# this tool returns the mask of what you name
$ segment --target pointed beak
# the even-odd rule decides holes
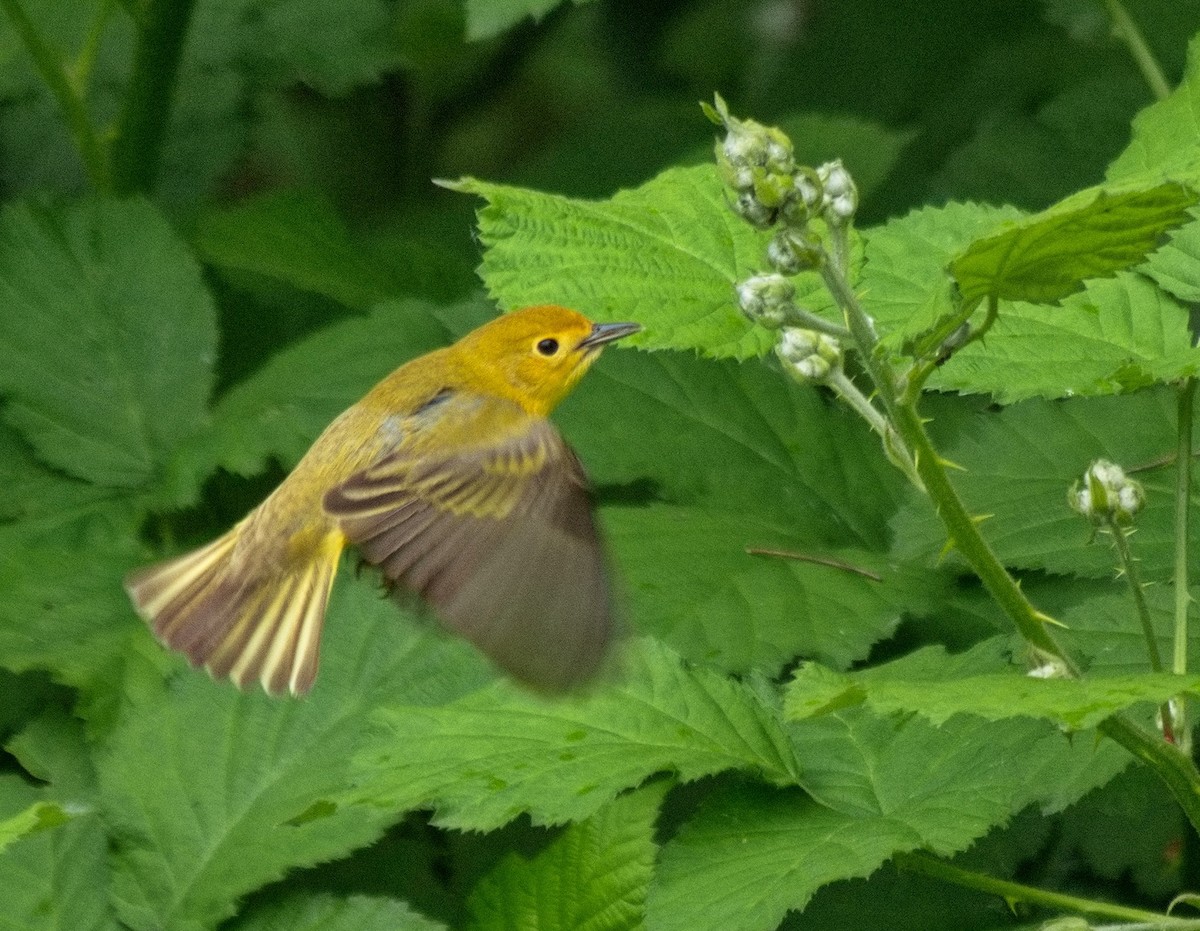
[[[597,347],[638,332],[643,328],[637,323],[594,323],[590,334],[581,341],[578,348],[590,348]]]

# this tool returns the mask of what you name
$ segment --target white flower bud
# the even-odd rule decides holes
[[[822,207],[829,222],[836,225],[844,224],[853,217],[857,209],[858,201],[858,193],[851,176],[838,159],[818,167],[815,171],[823,189],[824,195]]]
[[[770,329],[777,329],[785,324],[791,315],[795,290],[794,284],[780,274],[764,274],[751,277],[736,286],[739,307],[750,320]]]
[[[787,326],[782,332],[781,338],[776,348],[777,355],[787,370],[800,381],[822,381],[836,368],[841,367],[842,353],[840,345],[834,337],[817,331]]]
[[[1068,502],[1072,508],[1095,522],[1111,520],[1123,524],[1130,522],[1145,505],[1145,493],[1141,484],[1127,476],[1121,467],[1106,460],[1097,460],[1090,465],[1083,477],[1068,493]]]

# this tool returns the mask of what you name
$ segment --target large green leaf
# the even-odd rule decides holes
[[[963,301],[969,304],[989,297],[1043,304],[1054,303],[1082,288],[1084,280],[1108,276],[1137,264],[1158,245],[1166,231],[1188,220],[1188,210],[1198,202],[1196,192],[1178,183],[1167,183],[1111,192],[1102,188],[1089,198],[1079,195],[1036,215],[976,241],[950,263],[949,270],[958,283]]]
[[[405,903],[397,900],[363,895],[338,896],[327,893],[307,893],[292,895],[275,904],[253,910],[229,926],[237,931],[445,931],[445,925],[431,920],[415,912]]]
[[[1109,167],[1108,176],[1109,180],[1123,180],[1128,178],[1153,177],[1187,180],[1200,177],[1200,36],[1192,39],[1189,45],[1186,67],[1182,82],[1167,99],[1154,103],[1139,114],[1133,122],[1133,136],[1127,148]]]
[[[5,309],[5,325],[0,331],[0,395],[7,395],[6,419],[24,434],[42,459],[65,472],[104,485],[135,488],[159,477],[176,446],[196,433],[204,420],[216,345],[215,310],[202,283],[198,266],[155,208],[141,201],[92,200],[64,210],[12,205],[0,213],[0,303]]]
[[[1060,804],[1109,779],[1126,761],[1112,745],[1093,746],[1088,740],[1072,743],[1043,721],[986,722],[959,716],[938,728],[918,718],[884,718],[857,710],[808,722],[794,731],[798,755],[805,761],[805,786],[811,794],[751,785],[731,786],[712,795],[701,810],[664,849],[647,904],[649,925],[663,929],[772,929],[790,909],[802,909],[818,888],[836,880],[870,875],[896,852],[923,849],[944,855],[959,851],[1033,801]]]
[[[812,663],[801,667],[787,687],[785,710],[789,718],[798,719],[863,700],[878,714],[916,712],[938,726],[957,713],[977,715],[991,721],[1017,717],[1043,718],[1073,730],[1094,728],[1109,717],[1138,703],[1160,704],[1182,693],[1194,693],[1200,685],[1200,677],[1158,673],[1093,675],[1079,680],[1033,678],[1004,661],[1006,641],[998,638],[976,647],[968,657],[950,659],[942,647],[927,647],[900,660],[857,673],[837,673]],[[993,656],[997,670],[953,675],[960,666],[971,665],[975,655]]]
[[[568,827],[562,835],[530,861],[512,853],[477,884],[467,902],[473,919],[469,927],[481,931],[513,931],[524,928],[536,928],[540,931],[622,931],[642,928],[645,896],[653,871],[657,850],[654,833],[660,803],[668,785],[662,782],[615,799],[587,820]]]
[[[564,1],[562,0],[465,0],[468,39],[477,40],[490,38],[512,27],[530,16],[536,22]],[[576,6],[588,0],[571,0]]]
[[[205,929],[234,912],[238,898],[295,867],[323,861],[373,841],[396,816],[389,810],[348,805],[349,764],[372,710],[385,701],[441,702],[480,682],[486,674],[480,662],[471,663],[465,646],[417,629],[366,584],[344,573],[334,591],[326,629],[322,666],[314,689],[305,700],[271,699],[259,692],[240,694],[228,682],[212,682],[204,672],[181,669],[168,680],[132,656],[120,719],[101,749],[98,762],[103,818],[113,834],[113,898],[123,921],[133,928]]]
[[[1094,539],[1090,525],[1066,504],[1067,491],[1094,459],[1105,458],[1132,470],[1147,492],[1147,505],[1136,519],[1137,533],[1132,542],[1145,580],[1168,578],[1173,566],[1174,471],[1170,463],[1175,447],[1175,399],[1171,391],[1164,389],[1108,398],[1077,399],[1063,402],[1028,401],[1001,411],[956,410],[947,405],[930,405],[931,425],[942,454],[963,468],[950,477],[973,514],[989,515],[980,528],[1007,566],[1103,578],[1115,573],[1115,554],[1104,536]],[[937,560],[945,542],[945,530],[926,499],[913,493],[894,521],[896,555],[907,560],[922,552],[931,563]],[[1193,541],[1192,559],[1200,559],[1200,541]]]
[[[586,201],[467,179],[456,184],[457,189],[484,197],[488,203],[479,213],[479,230],[487,250],[480,270],[491,295],[507,308],[540,303],[563,303],[600,320],[635,320],[647,329],[630,342],[650,348],[696,349],[708,356],[744,358],[765,353],[774,343],[773,334],[749,324],[735,306],[734,284],[763,269],[765,240],[731,212],[714,166],[670,169],[637,189],[621,191],[608,201]]]
[[[438,707],[392,707],[378,713],[379,732],[357,758],[355,770],[362,800],[392,808],[435,807],[439,824],[478,831],[496,828],[526,811],[538,825],[559,823],[591,816],[620,791],[636,785],[653,773],[670,769],[687,781],[730,769],[748,771],[777,784],[796,781],[796,760],[777,716],[752,689],[705,668],[690,668],[652,640],[631,643],[616,681],[598,687],[594,694],[553,700],[523,692],[504,682]]]
[[[1053,308],[1025,303],[1003,304],[999,319],[984,340],[965,347],[936,373],[929,385],[964,392],[987,392],[1004,404],[1033,397],[1049,398],[1111,394],[1190,376],[1200,368],[1200,354],[1191,335],[1187,310],[1143,276],[1125,272],[1109,278],[1086,282],[1081,291],[1063,299],[1061,306]]]

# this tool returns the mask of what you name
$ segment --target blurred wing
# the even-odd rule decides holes
[[[379,565],[387,578],[421,594],[433,607],[445,625],[480,648],[507,672],[535,687],[556,691],[584,682],[598,670],[614,631],[602,549],[593,519],[586,478],[575,455],[548,421],[530,418],[528,429],[493,445],[442,456],[415,457],[399,451],[356,474],[326,495],[325,508],[369,562]]]

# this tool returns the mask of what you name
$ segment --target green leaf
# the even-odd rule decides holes
[[[393,899],[363,895],[338,896],[326,893],[296,893],[273,905],[256,909],[230,926],[233,931],[444,931],[445,926],[413,911],[406,903]]]
[[[25,837],[0,853],[0,899],[5,905],[0,911],[0,931],[117,931],[122,927],[113,915],[107,900],[108,879],[106,838],[101,820],[93,814],[74,817],[69,823]]]
[[[668,170],[635,190],[620,191],[608,201],[584,201],[464,178],[454,188],[484,197],[488,203],[479,213],[479,231],[487,250],[480,270],[491,296],[506,308],[543,303],[563,303],[599,320],[636,320],[647,329],[629,342],[648,348],[697,349],[706,356],[745,358],[763,354],[774,344],[774,335],[745,321],[734,301],[734,284],[763,268],[766,239],[733,214],[713,165]]]
[[[1095,539],[1090,525],[1066,504],[1067,491],[1094,459],[1104,458],[1131,469],[1147,490],[1147,505],[1137,518],[1137,533],[1132,543],[1144,581],[1168,579],[1173,567],[1174,470],[1170,464],[1175,448],[1175,401],[1173,392],[1163,389],[1116,397],[1075,399],[1062,402],[1029,401],[998,411],[952,409],[949,405],[929,405],[935,441],[942,455],[962,467],[951,478],[971,513],[988,516],[981,529],[1006,566],[1102,579],[1115,572],[1115,554],[1103,535]],[[913,493],[894,521],[896,556],[907,561],[922,553],[930,565],[939,560],[945,541],[945,529],[925,498]],[[1193,541],[1190,559],[1200,561],[1200,541]]]
[[[103,485],[134,488],[154,480],[178,444],[193,435],[203,422],[216,346],[215,313],[196,264],[155,208],[140,201],[93,200],[61,211],[28,205],[7,207],[0,215],[0,305],[5,306],[6,324],[0,332],[0,394],[7,395],[6,420],[19,429],[44,461],[67,473]]]
[[[1186,69],[1181,83],[1168,98],[1150,105],[1134,119],[1132,139],[1126,149],[1111,163],[1107,176],[1109,180],[1121,180],[1132,177],[1172,178],[1185,181],[1200,178],[1200,37],[1194,37],[1189,44]]]
[[[925,614],[938,609],[950,577],[922,566],[911,568],[863,550],[828,551],[783,522],[766,521],[753,514],[720,513],[701,508],[664,505],[602,508],[601,519],[613,549],[618,588],[630,592],[631,614],[641,632],[654,634],[686,657],[742,674],[753,669],[771,676],[797,655],[817,657],[841,669],[866,657],[872,646],[892,633],[903,614]],[[748,553],[747,548],[762,548],[768,552]]]
[[[564,1],[562,0],[465,0],[467,35],[468,40],[488,39],[512,27],[527,17],[531,17],[536,22]],[[571,0],[577,6],[588,0]]]
[[[1003,305],[999,318],[984,340],[968,345],[937,371],[929,383],[934,388],[987,393],[1003,404],[1035,397],[1053,398],[1118,393],[1190,376],[1200,368],[1200,352],[1194,347],[1187,310],[1141,275],[1120,272],[1116,277],[1086,282],[1082,291],[1068,297],[1056,308],[1020,303]]]
[[[668,784],[661,782],[615,799],[585,821],[569,826],[560,837],[530,861],[512,853],[476,885],[467,902],[473,920],[468,927],[482,931],[501,931],[531,928],[547,931],[615,931],[642,928],[646,889],[652,877],[657,849],[654,834],[659,807]]]
[[[980,236],[993,230],[1004,221],[1013,221],[1022,215],[1014,208],[951,203],[939,208],[924,207],[866,233],[865,263],[858,287],[868,311],[877,321],[882,337],[890,346],[898,349],[905,341],[933,327],[956,310],[952,284],[946,268],[954,256]]]
[[[1014,668],[1001,657],[1003,641],[997,638],[970,651],[994,658],[997,672],[956,676],[947,671],[949,657],[943,647],[927,647],[897,661],[859,673],[841,674],[809,663],[799,669],[786,689],[785,714],[795,720],[821,712],[812,705],[818,695],[825,707],[837,706],[844,696],[864,701],[879,714],[916,712],[938,726],[958,713],[977,715],[993,722],[1017,716],[1046,719],[1073,730],[1091,729],[1114,714],[1140,703],[1161,704],[1169,699],[1200,687],[1200,677],[1158,673],[1092,676],[1079,680],[1034,678]]]
[[[814,388],[797,385],[771,366],[755,361],[744,363],[707,360],[681,353],[643,353],[609,350],[554,416],[598,485],[630,485],[635,491],[649,482],[654,497],[672,503],[701,505],[708,510],[752,516],[776,527],[785,527],[812,547],[885,549],[889,540],[887,524],[904,492],[903,480],[883,455],[880,442],[861,420]],[[748,535],[744,544],[764,542]]]
[[[287,190],[206,212],[201,218],[194,243],[204,260],[222,269],[253,273],[328,297],[350,307],[365,309],[396,296],[446,290],[440,279],[447,277],[455,257],[441,258],[436,248],[418,240],[389,239],[385,242],[352,233],[333,204],[323,193]]]
[[[1181,301],[1190,302],[1200,301],[1200,223],[1192,222],[1175,231],[1167,243],[1152,254],[1139,270],[1149,276],[1162,288]]]
[[[716,792],[663,850],[647,904],[647,924],[665,931],[735,927],[749,931],[774,929],[788,911],[803,908],[818,888],[836,880],[870,875],[897,851],[925,849],[942,856],[955,853],[1032,802],[1062,804],[1061,789],[1070,786],[1070,800],[1112,777],[1129,759],[1116,745],[1069,740],[1045,722],[1018,719],[994,723],[959,715],[938,728],[919,718],[881,718],[859,708],[804,723],[792,730],[809,794],[752,785],[734,785]]]
[[[13,816],[0,821],[0,854],[14,842],[28,835],[64,824],[71,819],[72,814],[56,803],[46,802],[35,802],[23,811]]]
[[[1178,183],[1165,183],[1153,187],[1111,192],[1101,188],[1090,201],[1079,194],[1037,215],[977,241],[949,264],[950,271],[957,281],[964,302],[970,304],[988,297],[1051,304],[1079,290],[1085,280],[1108,276],[1138,263],[1157,246],[1164,232],[1187,221],[1189,209],[1197,203],[1197,193]]]
[[[672,653],[649,639],[630,644],[620,679],[589,696],[551,700],[523,692],[503,682],[441,707],[396,707],[379,712],[380,732],[355,763],[364,801],[401,809],[434,806],[440,825],[488,831],[527,811],[536,824],[555,824],[591,816],[624,789],[635,786],[653,773],[669,769],[686,781],[730,769],[749,771],[772,782],[787,783],[796,780],[796,763],[777,717],[750,688],[703,668],[689,669]]]
[[[240,694],[227,682],[213,682],[204,672],[182,669],[165,683],[144,661],[130,656],[121,716],[97,759],[103,816],[113,835],[113,900],[123,921],[136,930],[170,927],[186,931],[209,927],[234,913],[238,898],[297,867],[324,861],[374,841],[396,816],[394,812],[349,804],[349,761],[358,746],[372,710],[384,702],[441,702],[477,685],[485,676],[481,663],[472,664],[464,646],[413,628],[366,583],[354,581],[347,571],[335,586],[324,636],[322,666],[314,689],[304,700],[272,699],[259,692]]]
[[[47,669],[55,680],[90,691],[111,686],[121,665],[121,657],[129,641],[144,632],[120,586],[121,576],[145,556],[132,540],[115,541],[98,533],[92,541],[81,540],[82,545],[34,544],[16,534],[0,533],[0,589],[5,593],[0,602],[0,665],[17,672],[33,669]]]

